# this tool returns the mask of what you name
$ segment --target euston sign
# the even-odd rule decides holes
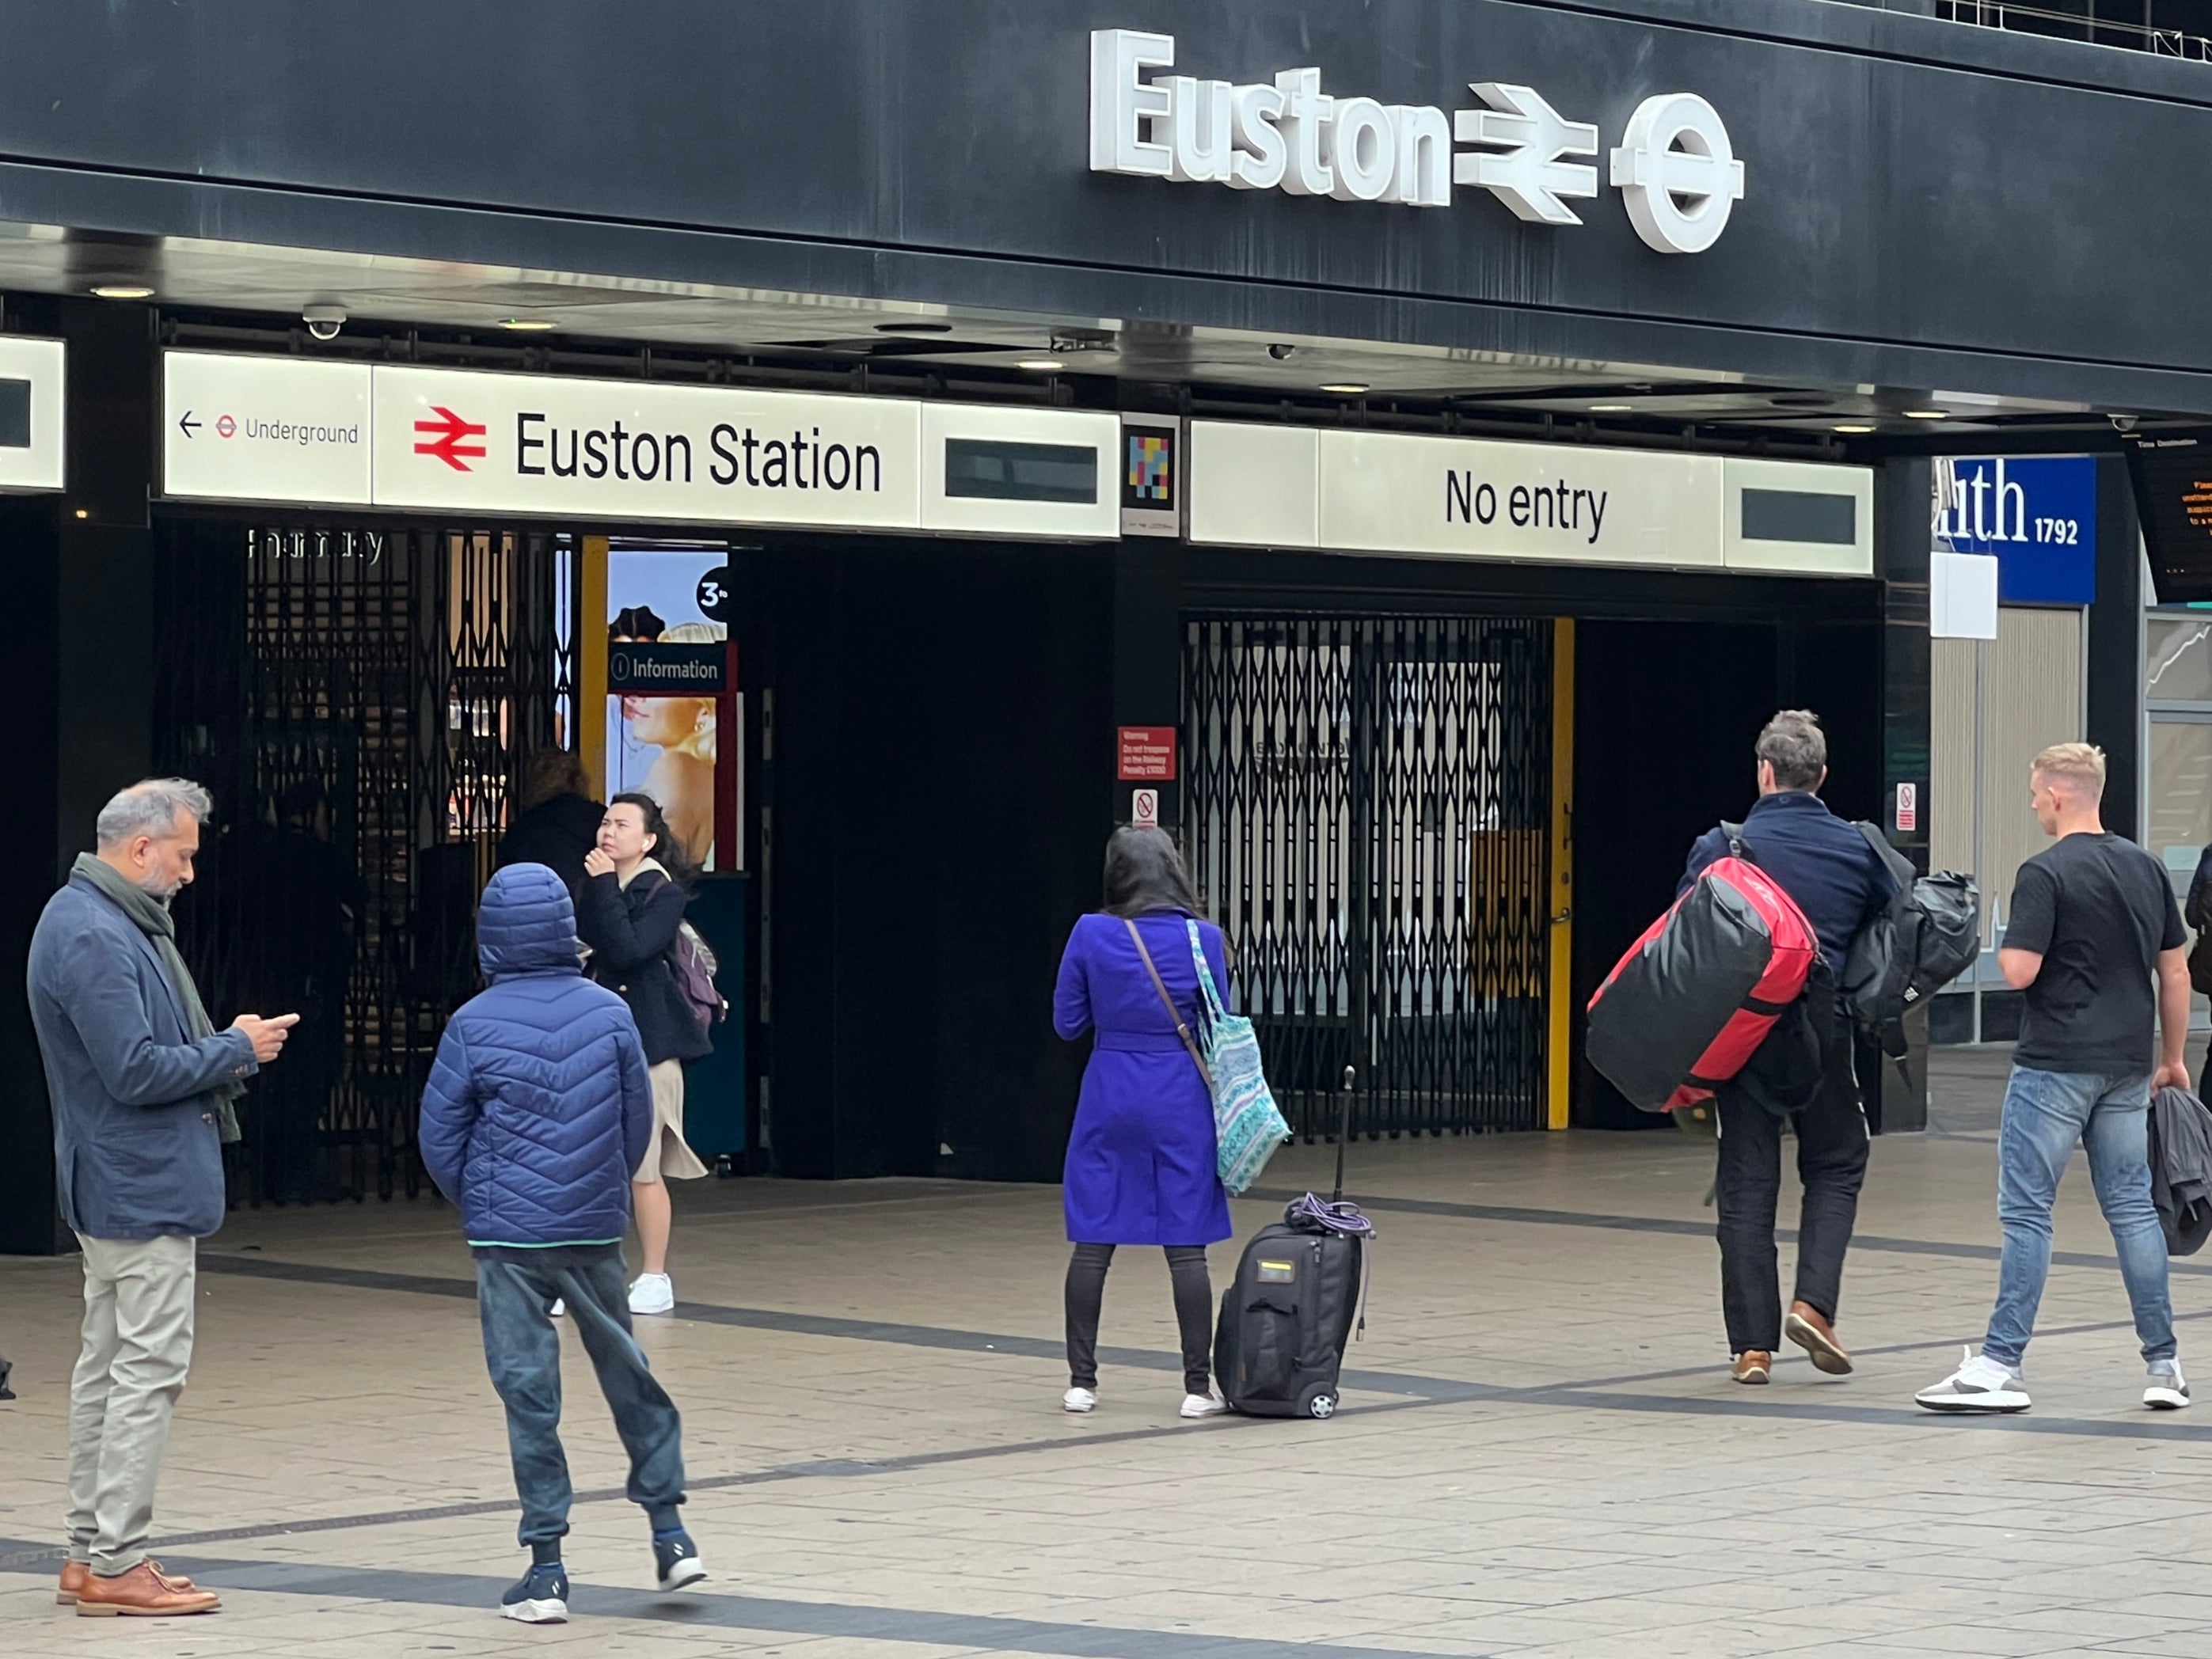
[[[1580,159],[1601,153],[1597,126],[1565,118],[1532,88],[1504,82],[1469,82],[1483,107],[1454,111],[1323,94],[1319,68],[1291,68],[1255,84],[1146,73],[1174,66],[1173,36],[1111,28],[1091,35],[1091,167],[1095,172],[1417,207],[1449,207],[1455,184],[1488,190],[1524,222],[1565,227],[1583,222],[1568,202],[1599,196],[1599,168]],[[1647,246],[1664,253],[1700,253],[1716,242],[1745,189],[1745,172],[1718,113],[1702,96],[1683,91],[1650,96],[1638,106],[1609,158],[1611,183],[1621,191],[1631,222]]]
[[[592,517],[611,520],[970,532],[1104,540],[1118,536],[1120,422],[1110,413],[933,404],[908,400],[189,352],[164,354],[164,490],[169,496]]]

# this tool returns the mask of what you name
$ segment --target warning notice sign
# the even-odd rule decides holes
[[[1124,726],[1118,728],[1117,757],[1117,781],[1172,781],[1176,777],[1176,730],[1171,726]]]

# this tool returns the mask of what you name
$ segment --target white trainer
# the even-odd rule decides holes
[[[1206,1395],[1186,1395],[1179,1413],[1183,1419],[1201,1419],[1224,1413],[1228,1409],[1225,1401],[1217,1394],[1210,1393]]]
[[[565,1300],[557,1298],[552,1303],[550,1311],[551,1317],[558,1319],[566,1316]]]
[[[629,1294],[629,1309],[635,1315],[665,1315],[672,1313],[675,1304],[672,1278],[666,1273],[641,1273],[630,1287]]]
[[[1916,1394],[1916,1402],[1924,1408],[1941,1413],[2012,1413],[2027,1411],[2032,1402],[2021,1376],[2003,1365],[1970,1348],[1965,1350],[1960,1367],[1941,1382]]]
[[[1088,1413],[1096,1409],[1098,1396],[1091,1389],[1079,1387],[1071,1387],[1062,1397],[1062,1409],[1069,1413]]]
[[[2145,1407],[2155,1410],[2174,1410],[2186,1408],[2191,1403],[2190,1389],[2177,1358],[2152,1362],[2149,1366],[2142,1399]]]

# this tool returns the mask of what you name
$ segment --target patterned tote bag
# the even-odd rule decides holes
[[[1250,1018],[1227,1013],[1205,957],[1196,921],[1186,921],[1201,993],[1201,1042],[1210,1083],[1217,1134],[1217,1169],[1224,1187],[1232,1195],[1240,1194],[1255,1181],[1275,1151],[1291,1138],[1291,1130],[1278,1109],[1264,1074],[1261,1048]]]
[[[1240,1195],[1255,1181],[1276,1148],[1290,1138],[1291,1131],[1277,1109],[1265,1079],[1256,1035],[1249,1019],[1226,1013],[1204,957],[1196,922],[1187,922],[1200,982],[1204,1049],[1182,1019],[1133,921],[1124,919],[1132,940],[1181,1038],[1207,1084],[1216,1128],[1218,1176],[1229,1194]]]

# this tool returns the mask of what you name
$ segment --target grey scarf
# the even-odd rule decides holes
[[[215,1034],[191,975],[176,945],[173,918],[167,903],[136,885],[112,866],[91,854],[79,854],[72,872],[83,876],[118,906],[152,941],[185,1012],[187,1039],[196,1042]],[[243,1138],[234,1102],[245,1093],[244,1085],[233,1078],[214,1087],[220,1140],[227,1145]]]

